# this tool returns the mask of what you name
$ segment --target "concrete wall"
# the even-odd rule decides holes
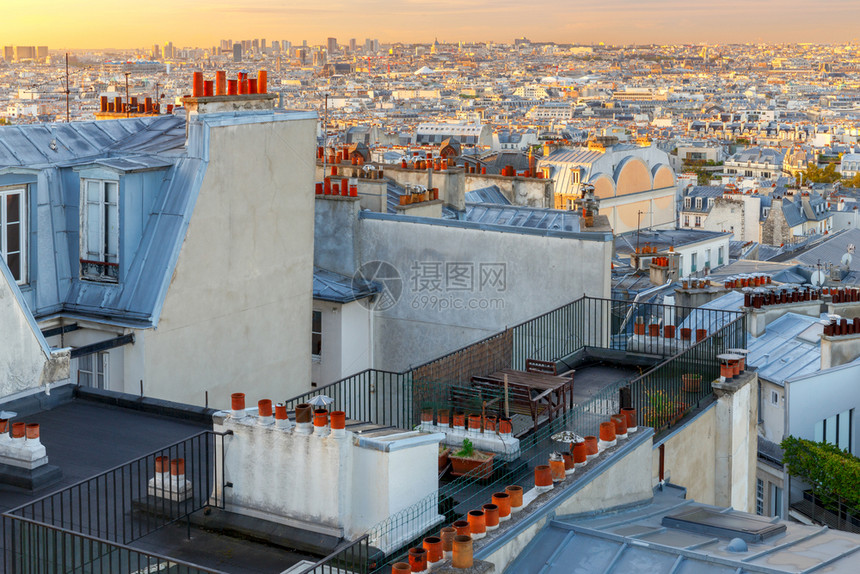
[[[317,120],[264,115],[260,123],[202,126],[208,133],[209,163],[164,303],[158,328],[145,334],[145,374],[140,375],[151,396],[198,405],[208,389],[211,407],[227,406],[230,394],[240,384],[252,393],[276,397],[293,396],[309,389],[311,364],[309,338],[312,308],[314,131]]]
[[[382,217],[362,213],[360,246],[363,261],[381,260],[391,263],[399,272],[401,292],[396,304],[387,309],[378,309],[375,318],[375,368],[398,371],[417,365],[565,304],[586,294],[597,297],[608,297],[610,292],[609,261],[613,249],[609,234],[559,234],[551,236],[481,229],[476,226],[428,220]],[[448,270],[471,269],[473,281],[463,289],[458,281],[447,281]],[[504,283],[481,282],[481,269],[487,272],[502,270]]]
[[[607,510],[628,504],[647,501],[654,495],[650,478],[652,443],[648,440],[600,473],[592,477],[584,487],[568,495],[555,509],[554,514],[547,513],[501,547],[487,556],[479,553],[479,558],[493,564],[497,572],[503,572],[526,547],[554,515],[573,515]],[[522,515],[529,513],[528,507],[516,519],[523,519]],[[531,498],[531,493],[524,493],[524,500]]]
[[[324,269],[352,277],[360,264],[360,252],[358,247],[360,239],[358,227],[359,223],[358,216],[361,209],[360,198],[325,196],[316,196],[314,207],[314,225],[313,258],[314,264]]]
[[[342,304],[318,300],[314,300],[313,309],[322,313],[322,351],[319,360],[313,359],[311,380],[319,386],[334,382],[372,367],[373,351],[371,344],[372,340],[372,313],[359,301]]]
[[[4,260],[0,259],[0,385],[0,398],[9,398],[24,392],[38,390],[47,383],[59,383],[69,380],[69,354],[67,350],[52,353],[25,304],[21,293]]]
[[[756,393],[758,378],[756,371],[747,371],[734,379],[723,382],[716,381],[712,383],[717,399],[715,437],[716,443],[715,504],[719,506],[730,506],[735,509],[750,512],[755,512],[755,479],[757,464],[757,406]]]
[[[465,209],[465,189],[463,168],[450,168],[442,171],[428,170],[416,170],[408,168],[404,169],[398,166],[386,165],[384,171],[384,175],[402,186],[409,185],[421,185],[427,188],[439,188],[439,199],[459,210]]]
[[[553,180],[532,178],[504,176],[492,174],[470,174],[465,176],[465,191],[470,191],[496,185],[512,204],[532,207],[553,208],[554,204],[552,191],[553,185]]]
[[[680,485],[687,489],[688,498],[707,504],[715,504],[715,474],[716,446],[715,442],[716,428],[716,404],[712,404],[708,408],[663,441],[664,457],[664,480],[673,484]],[[659,469],[660,447],[655,445],[652,452],[652,480],[655,485],[659,482]]]
[[[846,364],[860,357],[860,337],[856,334],[833,336],[821,335],[821,370]]]
[[[237,419],[225,411],[214,416],[213,429],[217,432],[233,431],[233,435],[226,438],[223,456],[218,452],[218,463],[223,465],[225,481],[234,484],[222,492],[226,511],[276,522],[323,534],[354,539],[398,511],[438,493],[438,444],[444,435],[396,431],[394,435],[368,439],[344,430],[342,437],[297,434],[295,427],[288,429],[259,425],[254,407],[244,418]],[[428,517],[416,516],[416,526],[422,526],[421,518],[433,523],[438,517],[436,505],[428,505]],[[397,534],[408,535],[404,528]]]
[[[716,198],[712,209],[703,222],[702,229],[709,231],[731,231],[734,235],[733,240],[759,242],[761,238],[761,227],[759,223],[760,204],[761,198],[742,195],[730,195]]]
[[[815,424],[851,409],[855,409],[854,416],[855,422],[851,430],[853,454],[860,452],[860,426],[855,419],[860,413],[860,388],[857,383],[860,378],[860,365],[855,364],[835,368],[790,380],[786,384],[786,404],[788,409],[785,419],[786,434],[815,441]]]

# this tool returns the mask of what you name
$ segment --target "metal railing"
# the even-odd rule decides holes
[[[631,380],[622,380],[605,387],[520,441],[522,455],[514,461],[496,465],[492,477],[463,476],[440,486],[439,491],[392,515],[369,531],[370,543],[381,548],[403,548],[419,543],[426,533],[437,528],[443,523],[450,523],[489,500],[491,493],[504,490],[506,485],[529,482],[535,465],[546,463],[550,454],[564,445],[552,440],[552,435],[564,430],[575,432],[581,436],[599,435],[599,424],[621,410],[623,393],[629,393],[629,400],[636,409],[639,425],[654,427],[657,434],[665,430],[712,395],[710,382],[719,377],[719,364],[715,357],[730,348],[743,348],[746,342],[746,315],[735,313],[734,320],[720,326],[718,331],[705,339],[681,347],[678,353],[644,374]],[[685,381],[682,375],[697,374],[697,386]],[[404,557],[396,553],[385,560],[386,566]]]
[[[7,572],[19,572],[22,564],[9,564],[17,552],[26,559],[30,554],[18,552],[10,538],[24,522],[91,538],[103,544],[126,545],[206,507],[223,508],[224,467],[223,462],[224,436],[231,433],[204,431],[6,512],[2,515],[4,535],[5,565]],[[169,472],[171,459],[184,459],[184,484],[170,486],[170,478],[164,477],[165,483],[156,483],[156,461],[157,457],[165,457],[164,471]],[[51,539],[62,543],[65,537]],[[55,552],[67,552],[61,548]]]
[[[676,356],[696,345],[696,329],[703,329],[708,336],[723,331],[725,327],[744,314],[737,311],[703,309],[587,297],[582,298],[438,358],[401,373],[370,369],[287,400],[287,409],[291,410],[318,395],[328,395],[351,419],[387,426],[411,428],[419,422],[419,410],[425,406],[434,406],[448,400],[451,388],[457,387],[466,394],[472,377],[486,375],[507,368],[523,370],[527,359],[537,359],[558,362],[562,370],[566,370],[566,361],[581,349],[594,348],[637,353],[658,360]],[[731,328],[734,347],[745,347],[745,332],[739,336]],[[652,324],[659,330],[658,336],[650,336]],[[675,332],[666,337],[665,325],[672,327]],[[637,324],[644,330],[645,334],[637,334]]]
[[[224,574],[219,571],[205,568],[188,563],[72,531],[44,524],[22,517],[17,517],[7,524],[6,535],[8,539],[6,551],[7,559],[7,572],[18,574],[51,574],[64,573],[109,574],[154,574],[159,573],[182,574]]]
[[[364,535],[346,546],[337,550],[301,572],[300,574],[367,574],[374,566],[369,553],[370,549],[368,541],[368,535]]]

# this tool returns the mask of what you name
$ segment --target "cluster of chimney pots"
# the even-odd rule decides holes
[[[835,336],[860,334],[860,317],[856,317],[852,319],[845,318],[833,319],[828,323],[824,325],[823,334],[827,336]]]
[[[661,326],[656,320],[652,320],[651,324],[645,325],[645,318],[641,316],[637,316],[634,323],[634,335],[654,337],[663,337],[667,339],[674,339],[676,334],[676,325],[665,325]],[[699,342],[707,338],[708,329],[700,328],[694,329],[683,326],[680,330],[680,340],[685,341],[691,341],[695,330],[695,341]]]
[[[512,433],[512,423],[509,417],[497,417],[492,415],[470,414],[460,411],[456,411],[452,414],[450,409],[439,409],[436,413],[436,426],[453,428],[454,430],[469,431],[475,433],[497,433],[503,437],[510,437]],[[433,424],[434,412],[432,408],[422,408],[421,413],[421,422]]]
[[[397,562],[392,567],[392,574],[403,574],[411,572],[422,572],[433,567],[442,560],[451,557],[453,568],[469,568],[473,566],[473,541],[482,539],[523,509],[523,486],[510,484],[503,492],[492,493],[490,502],[468,513],[465,520],[459,520],[441,530],[439,535],[425,538],[421,547],[411,548],[408,553],[408,562]],[[553,483],[560,482],[572,475],[577,467],[583,466],[603,450],[617,444],[617,439],[628,439],[628,433],[637,431],[636,411],[632,408],[623,408],[620,413],[614,415],[607,421],[600,424],[600,437],[588,436],[581,440],[570,444],[569,452],[551,454],[548,464],[536,466],[534,472],[534,484],[538,493],[545,492],[553,488]],[[422,422],[432,422],[433,409],[423,409]],[[448,411],[441,409],[438,413],[439,424],[446,424]],[[473,420],[479,425],[480,415],[469,415],[470,427]],[[455,419],[462,427],[465,421]]]
[[[11,425],[11,439],[13,444],[21,445],[27,442],[34,444],[40,443],[40,425],[37,423],[13,422],[10,426],[9,419],[0,419],[0,433],[4,440],[8,439]]]
[[[824,293],[822,289],[807,286],[793,285],[783,285],[775,289],[765,289],[761,288],[757,289],[750,287],[744,288],[744,307],[758,309],[765,306],[819,300]]]
[[[745,371],[745,365],[746,355],[750,352],[745,349],[727,349],[728,352],[716,356],[720,363],[720,376],[726,380],[734,379]]]
[[[324,175],[324,181],[315,183],[315,195],[330,195],[348,197],[358,197],[358,184],[350,184],[349,178],[379,180],[383,179],[384,175],[383,169],[364,169],[365,161],[362,155],[357,153],[350,154],[348,147],[345,146],[340,150],[318,146],[317,151],[317,160],[327,159],[328,175]]]
[[[151,97],[146,97],[140,100],[136,96],[130,97],[129,103],[125,103],[120,95],[110,98],[107,96],[100,96],[100,112],[105,113],[121,113],[144,114],[158,114],[160,109],[160,104],[156,101],[155,103]],[[168,105],[168,113],[172,113],[172,105]]]
[[[295,406],[295,413],[296,433],[308,435],[312,433],[317,436],[330,436],[341,438],[345,436],[346,415],[345,411],[332,411],[306,403],[303,403]],[[275,404],[269,399],[258,400],[257,424],[264,426],[273,425],[278,428],[287,429],[291,428],[286,405],[282,403]],[[245,393],[232,393],[231,398],[231,405],[233,417],[238,419],[245,418]]]
[[[267,94],[267,71],[260,69],[256,78],[249,78],[247,72],[239,72],[237,79],[227,80],[226,71],[216,71],[215,80],[205,80],[202,72],[193,72],[193,81],[192,94],[194,98],[204,97],[261,94]]]

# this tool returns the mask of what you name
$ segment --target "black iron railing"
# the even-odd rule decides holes
[[[301,572],[299,574],[366,574],[375,566],[372,562],[367,534],[346,546],[337,550]]]
[[[61,528],[40,523],[26,518],[18,517],[7,524],[6,571],[18,574],[46,574],[69,573],[104,574],[141,574],[158,573],[185,574],[224,574],[219,571],[205,568],[178,560]]]
[[[19,572],[27,564],[15,562],[16,558],[27,560],[33,555],[24,551],[11,539],[24,523],[31,525],[29,532],[41,532],[35,526],[44,527],[45,539],[52,543],[77,543],[76,539],[59,536],[53,532],[70,532],[106,545],[126,545],[170,524],[189,517],[192,513],[207,507],[223,508],[224,469],[223,464],[224,437],[229,433],[204,431],[4,513],[2,517],[3,523],[6,572]],[[184,465],[184,477],[171,477],[170,470],[180,459]],[[160,461],[165,474],[156,478],[156,459]],[[61,548],[50,551],[67,555],[67,550]]]

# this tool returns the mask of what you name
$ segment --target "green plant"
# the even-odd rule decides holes
[[[686,409],[686,404],[673,399],[663,390],[649,392],[645,391],[648,402],[648,406],[644,414],[645,424],[655,429],[659,429],[665,426]]]
[[[810,484],[815,495],[824,500],[837,501],[854,509],[860,509],[860,491],[857,487],[860,482],[860,459],[830,443],[816,442],[789,436],[782,441],[781,446],[784,451],[783,463],[788,467],[789,474],[801,478]]]
[[[463,440],[463,445],[462,449],[455,453],[455,456],[467,458],[472,456],[474,453],[474,447],[472,442],[468,438]]]

